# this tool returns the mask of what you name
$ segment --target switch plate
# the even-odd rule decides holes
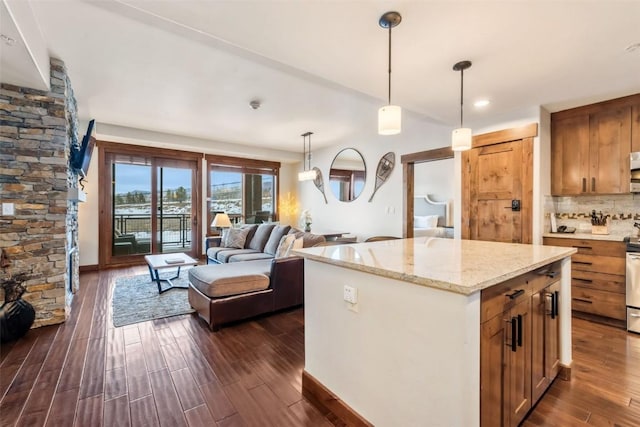
[[[15,215],[15,212],[14,203],[2,203],[2,215],[5,216],[11,216]]]
[[[357,288],[351,286],[345,285],[344,286],[343,297],[344,301],[345,301],[351,304],[357,304]]]

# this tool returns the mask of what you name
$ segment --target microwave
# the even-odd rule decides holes
[[[640,193],[640,152],[632,152],[630,155],[630,193]]]

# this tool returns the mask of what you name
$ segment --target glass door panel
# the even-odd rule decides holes
[[[193,202],[195,198],[194,169],[187,164],[181,167],[175,161],[171,161],[172,166],[157,166],[156,171],[156,213],[155,225],[156,231],[156,253],[191,252],[196,230],[193,226],[196,207]]]
[[[113,213],[112,211],[113,231],[112,257],[124,256],[150,253],[152,232],[151,215],[152,194],[151,181],[152,167],[144,163],[114,162],[112,166],[113,179],[112,183]]]

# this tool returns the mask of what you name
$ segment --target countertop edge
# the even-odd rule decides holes
[[[472,286],[462,286],[457,284],[429,278],[404,274],[397,272],[375,267],[372,267],[324,257],[302,252],[292,251],[296,254],[310,260],[343,267],[353,270],[359,271],[423,286],[447,291],[467,296],[471,295],[482,290],[501,283],[536,269],[543,266],[571,256],[577,252],[577,248],[562,248],[566,249],[562,254],[558,254],[503,275],[476,284]]]

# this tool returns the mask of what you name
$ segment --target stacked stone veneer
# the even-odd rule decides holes
[[[77,177],[69,165],[72,146],[78,147],[76,104],[64,63],[58,60],[51,59],[51,90],[47,92],[0,83],[0,202],[15,204],[15,216],[0,216],[0,246],[9,257],[10,267],[0,271],[0,280],[19,273],[27,273],[29,280],[25,282],[26,292],[22,297],[34,306],[36,313],[35,327],[63,322],[69,315],[73,294],[79,288],[78,250],[70,255],[70,250],[77,245],[77,202],[68,199],[68,188],[77,187]],[[0,302],[4,301],[4,295],[0,295]]]

